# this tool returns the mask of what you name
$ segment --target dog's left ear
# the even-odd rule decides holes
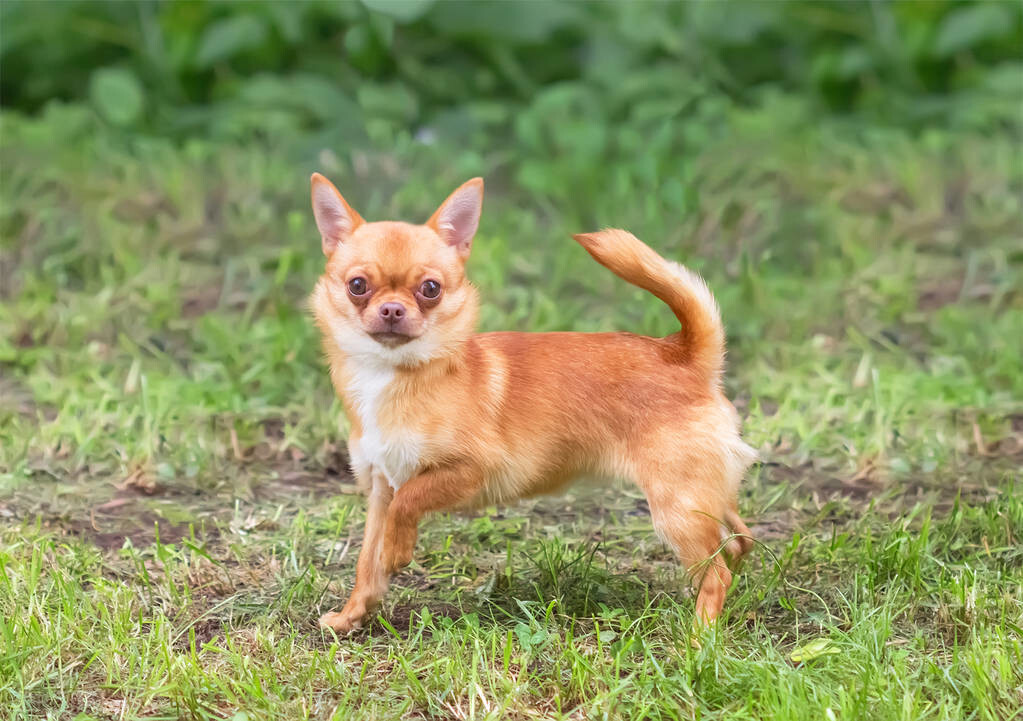
[[[484,188],[483,179],[478,177],[465,182],[450,195],[427,222],[428,226],[432,228],[449,244],[456,248],[463,260],[468,258],[471,248],[472,240],[477,230],[481,214]]]

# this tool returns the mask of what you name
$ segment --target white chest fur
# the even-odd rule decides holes
[[[417,472],[420,463],[423,440],[422,435],[402,428],[382,428],[379,422],[382,407],[391,400],[396,373],[394,367],[384,364],[367,363],[361,364],[351,373],[346,390],[353,407],[348,410],[357,416],[362,429],[361,437],[357,441],[348,443],[353,467],[357,473],[367,475],[375,472],[382,473],[396,491]]]

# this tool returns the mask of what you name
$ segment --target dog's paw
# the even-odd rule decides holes
[[[318,624],[323,629],[331,629],[339,635],[346,635],[362,627],[366,614],[366,610],[364,607],[351,609],[347,607],[340,612],[329,612],[320,617]]]

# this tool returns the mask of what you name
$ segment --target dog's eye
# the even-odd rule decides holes
[[[441,287],[437,281],[433,280],[425,280],[420,287],[420,293],[424,298],[431,299],[435,299],[440,295]]]
[[[351,295],[356,296],[364,295],[367,291],[367,282],[365,278],[361,277],[357,277],[348,281],[347,287]]]

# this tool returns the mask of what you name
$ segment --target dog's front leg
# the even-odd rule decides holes
[[[482,474],[467,467],[454,467],[430,470],[411,479],[399,488],[388,510],[383,546],[383,560],[385,568],[392,574],[411,563],[418,532],[418,525],[422,517],[430,512],[454,508],[465,504],[480,492],[483,480]]]
[[[367,506],[367,515],[363,543],[357,564],[355,585],[347,602],[341,612],[330,612],[322,616],[319,621],[321,627],[330,628],[339,633],[347,633],[360,626],[365,618],[382,600],[387,590],[389,574],[383,562],[383,543],[387,517],[394,493],[383,474],[373,471]]]

